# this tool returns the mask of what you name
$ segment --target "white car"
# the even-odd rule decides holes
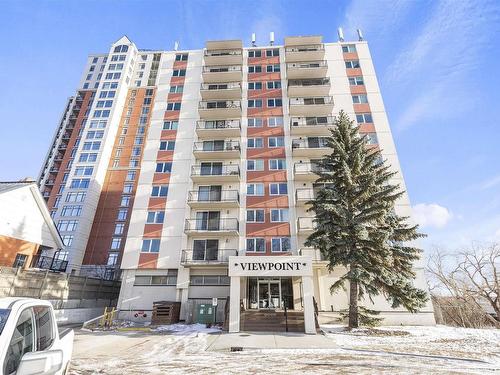
[[[13,374],[19,375],[52,374],[62,375],[68,371],[69,363],[72,355],[74,334],[73,330],[68,330],[60,335],[58,329],[52,305],[47,301],[29,298],[15,298],[0,298],[0,374],[8,375]]]

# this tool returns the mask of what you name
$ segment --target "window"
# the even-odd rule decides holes
[[[146,223],[150,223],[149,224],[153,223],[157,224],[165,222],[164,221],[164,215],[165,215],[164,211],[149,211],[147,214],[147,218]]]
[[[271,183],[269,186],[270,195],[284,195],[288,194],[287,189],[287,183]]]
[[[350,85],[353,86],[360,85],[364,85],[364,81],[362,76],[357,76],[359,77],[350,77],[348,78],[349,82]]]
[[[168,185],[159,185],[157,186],[153,186],[151,196],[154,197],[166,197],[168,193]]]
[[[282,170],[286,169],[286,160],[284,159],[270,159],[269,162],[269,169],[272,170]]]
[[[107,121],[105,120],[94,120],[90,122],[90,124],[89,128],[92,129],[103,129],[106,127],[107,123]],[[114,91],[110,91],[109,93],[113,93],[113,97],[114,95]]]
[[[249,252],[265,252],[265,239],[263,238],[247,238],[246,243],[246,251]]]
[[[161,140],[159,149],[162,150],[166,150],[170,151],[174,150],[175,146],[175,141],[162,141]]]
[[[67,205],[69,206],[64,206],[61,211],[61,216],[79,216],[81,215],[82,207],[81,205]]]
[[[174,103],[167,103],[167,111],[176,111],[181,109],[181,104],[180,102],[176,102]]]
[[[98,57],[94,57],[92,61],[93,64],[96,64],[98,61]]]
[[[248,138],[247,143],[247,148],[262,148],[263,146],[263,138]]]
[[[262,71],[262,66],[256,65],[252,65],[248,67],[248,72],[251,73],[261,73]]]
[[[61,235],[64,245],[67,246],[71,246],[73,239],[73,235],[63,235],[62,237]]]
[[[247,160],[247,170],[250,171],[263,171],[264,169],[264,160],[260,159],[255,159],[251,160]]]
[[[93,167],[76,167],[75,169],[74,176],[88,176],[92,175],[93,171]]]
[[[126,183],[125,185],[124,183],[123,193],[132,193],[133,191],[133,187],[134,185],[130,183]]]
[[[92,74],[88,74],[86,77],[86,80],[91,80],[92,78]]]
[[[188,54],[176,54],[175,59],[175,61],[187,61],[188,59]]]
[[[349,53],[356,52],[356,48],[355,45],[351,44],[347,45],[343,45],[342,48],[342,52],[345,53]]]
[[[261,127],[263,126],[263,122],[261,118],[248,118],[248,127]]]
[[[262,82],[249,82],[248,85],[248,90],[261,90],[262,88]]]
[[[116,252],[111,252],[108,254],[107,265],[108,266],[114,266],[117,264],[118,258],[118,253]]]
[[[94,162],[97,160],[97,153],[81,153],[79,158],[79,162],[82,163],[89,162],[87,163]]]
[[[136,171],[128,171],[126,177],[126,181],[134,181],[136,176]]]
[[[354,104],[363,104],[368,103],[367,95],[366,94],[363,94],[359,95],[353,95],[352,98]]]
[[[249,100],[248,101],[248,107],[251,108],[257,108],[262,107],[262,99],[251,99]]]
[[[147,286],[166,285],[170,285],[175,286],[177,283],[177,270],[168,270],[166,275],[145,276],[139,275],[135,275],[134,285],[139,286]]]
[[[119,250],[121,243],[121,238],[113,238],[111,244],[111,249],[114,250]]]
[[[163,126],[163,130],[176,130],[178,127],[178,121],[164,121]]]
[[[71,183],[70,188],[75,189],[83,189],[88,188],[90,181],[90,179],[86,179],[72,179]]]
[[[15,373],[19,366],[22,356],[27,353],[34,351],[33,345],[34,343],[34,337],[32,316],[31,309],[25,309],[20,315],[13,333],[11,341],[9,344],[4,362],[3,374],[11,374]]]
[[[128,212],[128,209],[119,209],[118,213],[117,218],[118,221],[122,221],[126,220]]]
[[[57,227],[59,231],[64,231],[71,232],[76,230],[78,223],[78,221],[76,220],[60,220],[58,223]]]
[[[268,81],[267,84],[267,89],[271,90],[272,89],[280,89],[281,87],[281,81]]]
[[[268,140],[268,147],[272,148],[279,147],[283,147],[284,145],[284,137],[269,137]]]
[[[347,69],[360,68],[359,60],[352,60],[348,61],[345,61],[345,65]]]
[[[267,65],[266,68],[266,72],[270,73],[273,72],[280,72],[280,64],[275,64],[271,65]]]
[[[122,235],[124,231],[125,224],[123,223],[118,223],[115,225],[114,234],[115,235]]]
[[[160,239],[143,239],[141,248],[141,252],[159,253],[160,243]]]
[[[130,204],[131,196],[125,195],[127,196],[122,196],[121,199],[120,206],[123,207],[128,207]]]
[[[185,86],[180,85],[178,86],[171,86],[169,92],[172,93],[183,93],[183,87]]]
[[[88,89],[89,85],[89,83],[84,83],[83,88],[84,89]]]
[[[371,144],[370,145],[374,144],[378,144],[378,139],[376,133],[366,133],[364,134],[367,138],[367,144]]]
[[[281,107],[282,105],[282,99],[280,98],[270,98],[272,99],[267,99],[267,106],[270,107]]]
[[[24,267],[25,264],[28,256],[24,254],[16,254],[16,256],[12,267],[15,268],[20,268]]]
[[[222,275],[191,275],[190,278],[190,283],[191,285],[202,286],[225,285],[229,285],[230,283],[230,279],[228,276]]]
[[[283,117],[271,117],[269,118],[268,119],[268,126],[271,127],[279,127],[283,126]]]
[[[174,77],[185,76],[186,74],[186,70],[184,69],[175,69],[177,70],[173,70],[173,75]]]
[[[162,163],[157,163],[156,166],[156,170],[154,170],[158,173],[170,173],[172,168],[172,162],[164,162]]]
[[[288,209],[271,209],[271,222],[288,222],[289,220],[289,214]]]
[[[363,114],[356,114],[356,117],[357,123],[373,123],[373,121],[371,113],[365,113]]]
[[[262,50],[251,50],[248,52],[248,56],[249,58],[262,57]]]
[[[261,223],[265,222],[265,218],[264,209],[254,209],[256,210],[249,209],[251,210],[247,210],[247,222],[250,222]]]
[[[79,192],[75,193],[68,193],[66,197],[66,202],[83,202],[85,198],[86,194],[85,192]]]
[[[93,142],[84,142],[82,150],[87,150],[85,151],[92,150],[99,150],[101,142],[99,141],[95,141]]]
[[[252,196],[263,196],[264,194],[264,184],[260,183],[257,183],[253,184],[247,184],[247,195]]]
[[[279,56],[279,49],[274,49],[270,50],[266,50],[266,56],[268,57]]]
[[[291,246],[290,239],[289,237],[282,237],[278,238],[272,238],[271,243],[271,251],[274,252],[287,252],[291,250]]]

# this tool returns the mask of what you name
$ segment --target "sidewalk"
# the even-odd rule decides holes
[[[279,332],[275,333],[261,332],[241,332],[237,333],[223,333],[216,335],[208,335],[208,340],[207,351],[230,351],[231,347],[239,347],[245,349],[334,349],[338,348],[334,341],[321,334],[311,335],[296,333],[291,333]]]

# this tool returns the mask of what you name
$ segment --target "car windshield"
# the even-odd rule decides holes
[[[12,310],[8,309],[0,309],[0,334],[1,334],[6,323],[10,312]]]

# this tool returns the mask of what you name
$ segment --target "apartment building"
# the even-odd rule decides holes
[[[361,132],[368,135],[372,147],[380,147],[384,157],[398,173],[394,181],[405,187],[368,46],[365,41],[324,43],[321,36],[286,37],[283,45],[244,47],[241,40],[208,41],[204,49],[164,51],[139,50],[126,36],[114,43],[107,54],[90,55],[76,96],[69,99],[40,176],[39,184],[66,246],[66,251],[56,255],[69,261],[68,272],[122,278],[119,308],[125,318],[141,319],[151,311],[153,302],[161,300],[181,301],[181,319],[191,319],[196,304],[229,299],[229,329],[236,332],[248,312],[290,310],[303,315],[303,331],[315,333],[315,301],[322,321],[332,319],[347,306],[347,293],[330,295],[329,288],[343,270],[329,272],[319,250],[304,247],[305,238],[314,230],[312,214],[307,211],[307,203],[321,186],[315,183],[315,161],[330,151],[323,142],[341,108],[360,124]],[[416,315],[393,309],[381,298],[373,301],[386,323],[434,324],[431,304]],[[399,214],[411,217],[410,199],[405,195],[395,208]],[[415,266],[418,287],[426,288],[422,264],[418,262]]]

